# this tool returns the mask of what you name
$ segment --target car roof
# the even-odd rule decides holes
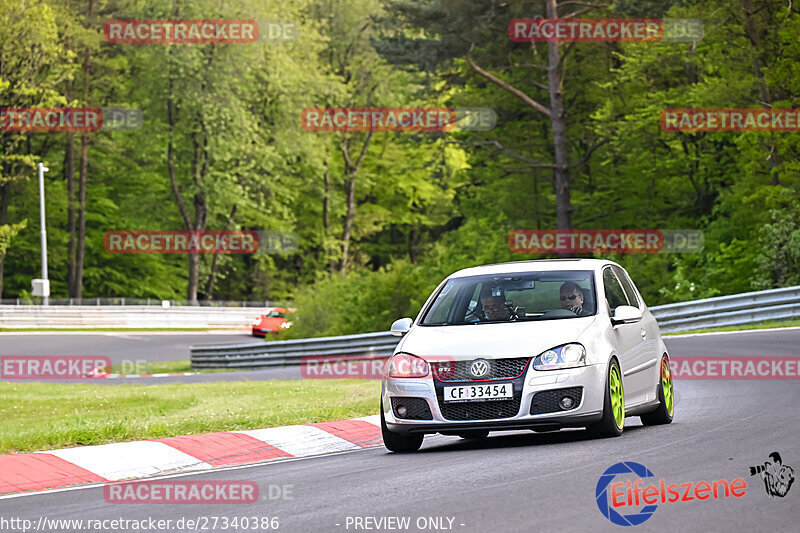
[[[458,278],[478,275],[495,274],[520,273],[543,271],[586,270],[600,271],[606,265],[620,266],[613,261],[600,259],[565,258],[563,259],[529,260],[484,265],[463,269],[451,274],[448,278]]]

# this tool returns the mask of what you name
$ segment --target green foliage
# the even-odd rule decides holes
[[[357,332],[387,331],[394,320],[404,316],[415,316],[427,296],[434,288],[422,269],[405,261],[398,260],[375,271],[357,270],[347,274],[343,279],[335,276],[324,279],[297,292],[294,304],[297,308],[294,326],[286,331],[281,338],[300,338],[347,334]]]
[[[542,1],[520,0],[500,3],[470,0],[239,1],[115,0],[98,4],[90,17],[86,0],[0,0],[0,101],[5,106],[124,106],[142,109],[145,124],[138,131],[89,133],[83,295],[183,299],[188,285],[187,257],[172,255],[110,255],[103,249],[103,235],[112,229],[175,230],[187,227],[171,185],[166,155],[172,142],[176,184],[191,222],[204,222],[207,229],[260,229],[295,232],[299,237],[298,253],[199,258],[200,298],[294,300],[299,316],[286,336],[317,336],[385,330],[397,317],[413,316],[442,278],[459,269],[485,263],[544,258],[509,252],[506,238],[511,229],[556,227],[551,122],[516,95],[476,73],[466,58],[537,101],[549,105],[546,71],[548,44],[513,43],[506,32],[511,18],[545,16]],[[568,143],[572,221],[574,228],[702,229],[706,247],[697,254],[605,254],[628,269],[649,305],[800,283],[800,144],[796,133],[675,133],[661,131],[659,117],[662,108],[753,107],[800,108],[800,14],[780,0],[754,0],[748,13],[734,0],[618,1],[582,16],[696,18],[705,21],[703,39],[684,43],[579,43],[561,46]],[[0,159],[0,259],[4,267],[2,297],[26,296],[39,267],[38,188],[33,178],[37,161],[47,163],[47,224],[53,297],[66,297],[70,239],[65,156],[68,141],[80,153],[80,134],[3,132]],[[346,165],[345,150],[354,159],[369,138],[365,132],[309,132],[300,127],[302,109],[328,106],[492,107],[498,115],[497,128],[484,132],[373,132],[357,171]],[[102,19],[239,18],[298,21],[299,39],[293,43],[112,45],[102,38]],[[346,185],[355,183],[346,270],[341,273],[348,208]],[[84,51],[91,51],[89,77],[84,81]],[[576,8],[572,2],[559,8],[561,16]],[[88,81],[86,103],[80,89]]]
[[[0,225],[0,258],[4,257],[12,239],[23,229],[27,226],[27,221],[25,220],[20,223],[11,225]]]

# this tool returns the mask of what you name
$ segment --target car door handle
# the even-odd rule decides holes
[[[643,339],[645,339],[647,338],[647,334],[645,330],[641,328],[640,333]]]

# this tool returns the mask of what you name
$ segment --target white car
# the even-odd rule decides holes
[[[612,261],[591,259],[561,259],[517,262],[482,266],[458,271],[443,281],[428,299],[415,321],[407,317],[396,321],[391,328],[394,335],[403,336],[388,363],[382,385],[381,416],[383,439],[388,450],[399,452],[418,451],[425,434],[437,433],[483,439],[489,431],[526,429],[549,431],[567,427],[586,427],[597,436],[620,436],[627,416],[640,416],[644,425],[667,424],[673,420],[674,402],[668,354],[655,319],[624,269]]]

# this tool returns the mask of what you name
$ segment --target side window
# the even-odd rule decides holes
[[[632,283],[630,279],[627,275],[622,269],[617,267],[613,267],[613,269],[621,283],[628,298],[627,298],[631,305],[635,307],[640,308],[641,306],[635,290]]]
[[[603,278],[605,297],[609,305],[612,314],[618,306],[624,305],[628,305],[628,302],[622,287],[616,277],[611,268],[606,268],[603,272]]]

